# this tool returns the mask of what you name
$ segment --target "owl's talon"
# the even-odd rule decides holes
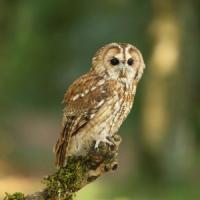
[[[119,135],[115,135],[113,139],[115,142],[121,142],[122,139],[121,138]]]
[[[115,146],[115,141],[113,137],[109,136],[107,138],[108,142],[109,140],[111,144],[109,145],[114,146]]]
[[[116,144],[112,143],[114,142],[110,140],[109,137],[107,137],[102,139],[96,140],[96,142],[94,148],[97,149],[98,149],[101,142],[108,144],[108,145],[113,146]]]
[[[110,146],[114,146],[115,145],[113,141],[112,141],[108,136],[104,142],[110,145]]]
[[[97,149],[98,149],[98,147],[101,141],[99,140],[98,139],[95,143],[95,144],[94,148]]]

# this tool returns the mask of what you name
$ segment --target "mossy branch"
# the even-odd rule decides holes
[[[94,144],[86,156],[73,157],[69,157],[67,161],[67,165],[64,167],[59,169],[53,174],[45,177],[43,181],[45,185],[45,189],[41,192],[37,192],[33,194],[25,196],[25,195],[21,193],[7,194],[4,200],[73,200],[74,194],[86,185],[92,182],[102,175],[106,172],[116,170],[118,166],[117,157],[118,153],[118,149],[121,142],[121,139],[119,135],[116,135],[111,138],[113,145],[111,146],[106,143],[100,143],[98,150],[94,148]]]

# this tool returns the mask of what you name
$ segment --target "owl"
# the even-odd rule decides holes
[[[145,66],[142,55],[138,49],[132,45],[127,43],[111,43],[104,46],[97,51],[92,60],[90,71],[76,80],[68,89],[65,94],[64,97],[65,108],[64,109],[62,130],[55,146],[54,149],[56,156],[56,165],[60,167],[65,166],[67,161],[68,156],[77,155],[85,155],[94,143],[96,149],[101,142],[103,142],[112,145],[112,141],[110,139],[118,130],[130,111],[132,107],[136,91],[137,85],[142,76]]]

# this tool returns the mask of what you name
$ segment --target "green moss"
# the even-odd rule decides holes
[[[17,193],[10,194],[6,193],[6,195],[4,199],[5,200],[24,200],[25,198],[24,194],[19,192],[15,192]]]
[[[70,200],[74,199],[73,198],[74,193],[76,192],[83,187],[83,184],[91,182],[95,180],[98,176],[87,177],[88,174],[87,174],[89,170],[94,170],[102,163],[106,164],[105,165],[105,169],[107,166],[107,171],[112,170],[112,165],[109,163],[114,162],[116,156],[115,151],[116,153],[116,146],[111,147],[108,145],[104,143],[100,144],[98,149],[93,148],[92,147],[87,156],[79,157],[69,157],[67,161],[67,165],[64,167],[60,168],[57,172],[52,175],[45,178],[44,182],[46,186],[45,191],[47,192],[49,199]]]
[[[72,195],[71,194],[77,191],[81,188],[82,181],[84,180],[84,175],[86,171],[85,166],[82,159],[77,160],[77,158],[69,158],[67,164],[67,166],[60,169],[54,174],[45,178],[44,180],[45,186],[46,184],[46,189],[50,197],[51,196],[57,197],[60,199],[72,199]]]

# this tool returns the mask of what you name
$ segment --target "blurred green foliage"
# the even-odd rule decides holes
[[[200,83],[199,75],[200,29],[200,16],[199,12],[200,2],[193,0],[170,0],[166,1],[150,0],[104,0],[100,1],[90,0],[77,1],[29,0],[0,0],[0,108],[1,112],[0,119],[0,168],[4,176],[9,175],[9,172],[26,175],[36,175],[52,170],[53,157],[51,151],[59,132],[62,113],[62,105],[60,105],[64,92],[72,81],[89,70],[91,59],[97,49],[107,43],[118,41],[132,43],[141,50],[147,67],[137,92],[134,109],[120,131],[124,140],[120,158],[121,166],[118,173],[111,175],[112,179],[105,177],[102,181],[102,191],[99,196],[104,200],[123,196],[129,199],[139,198],[154,199],[200,199],[200,194],[198,188],[200,186],[199,175],[200,160],[199,156],[200,148],[200,97],[199,93]],[[153,61],[154,51],[159,43],[159,39],[162,35],[154,25],[160,20],[161,25],[165,26],[165,14],[170,19],[176,19],[178,25],[176,37],[171,39],[177,45],[178,59],[175,66],[176,70],[165,78],[158,74]],[[146,109],[150,107],[152,102],[147,94],[150,90],[153,95],[161,91],[165,102],[161,106],[167,110],[166,118],[168,122],[163,129],[166,133],[161,141],[152,147],[144,137],[151,128],[145,123]],[[156,90],[155,85],[159,86],[161,90]],[[168,56],[161,52],[162,57]],[[160,106],[155,104],[155,108]]]

